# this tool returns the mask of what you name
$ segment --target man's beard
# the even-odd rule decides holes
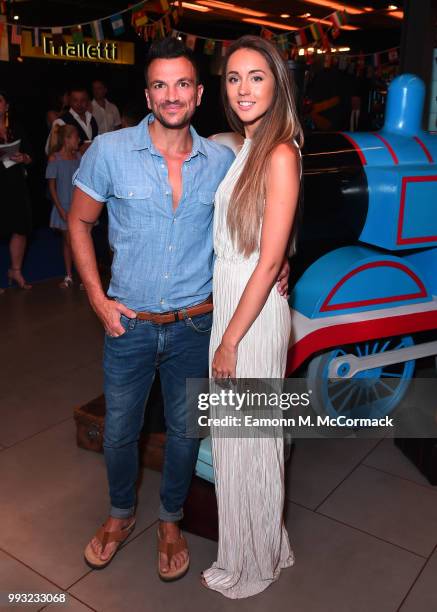
[[[170,129],[181,129],[185,127],[190,124],[194,112],[190,114],[189,111],[186,111],[183,117],[176,123],[169,123],[161,113],[158,107],[157,112],[154,112],[155,119],[157,119],[165,128]]]

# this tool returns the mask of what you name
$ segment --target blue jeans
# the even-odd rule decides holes
[[[199,440],[186,435],[188,418],[186,400],[186,378],[208,378],[208,352],[212,319],[212,312],[164,325],[121,316],[121,323],[126,332],[117,338],[105,335],[104,354],[104,388],[106,403],[104,438],[104,453],[108,476],[111,505],[111,516],[118,518],[128,518],[134,513],[136,501],[136,485],[139,468],[138,443],[144,420],[145,404],[157,370],[159,370],[164,403],[164,413],[167,432],[164,462],[161,482],[159,519],[166,521],[179,521],[183,515],[183,505],[187,495],[198,454]]]

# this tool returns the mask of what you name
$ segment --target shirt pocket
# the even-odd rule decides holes
[[[119,183],[114,185],[114,195],[117,202],[117,211],[120,224],[123,229],[127,229],[136,230],[149,228],[152,222],[152,187],[145,185],[128,185]]]
[[[203,190],[192,194],[190,198],[188,207],[186,209],[186,216],[185,220],[193,232],[200,233],[206,231],[212,221],[213,213],[213,208],[215,192]]]

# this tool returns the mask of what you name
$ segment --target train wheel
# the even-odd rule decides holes
[[[411,336],[367,341],[348,347],[339,347],[316,357],[309,363],[307,374],[307,381],[308,389],[312,391],[311,404],[316,413],[333,417],[344,416],[348,418],[381,418],[391,413],[403,398],[407,390],[415,369],[415,360],[390,365],[359,372],[353,377],[349,379],[328,379],[329,364],[333,359],[342,355],[353,354],[359,357],[412,346],[414,342]]]

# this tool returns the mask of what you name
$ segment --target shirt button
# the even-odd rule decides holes
[[[162,305],[165,301],[163,298],[161,298],[160,302]]]
[[[163,164],[161,164],[161,168],[164,168],[166,166]]]
[[[166,190],[165,195],[169,195],[170,193],[171,192],[167,191]]]
[[[166,273],[165,275],[164,273],[164,278],[167,279],[169,275]]]
[[[171,244],[169,247],[170,252],[172,250],[173,248],[173,247]]]
[[[128,194],[129,196],[133,196],[135,194],[131,191],[129,191]]]

